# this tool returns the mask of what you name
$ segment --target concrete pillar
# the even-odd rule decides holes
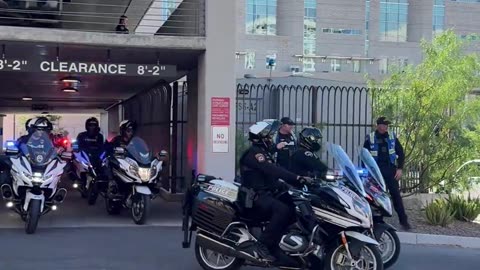
[[[0,115],[0,144],[2,147],[0,149],[4,149],[3,148],[4,142],[4,128],[3,123],[4,117],[7,115],[1,114]],[[3,150],[0,150],[1,151]]]
[[[197,173],[204,173],[221,177],[226,180],[233,181],[235,170],[235,78],[235,52],[236,38],[235,1],[215,0],[207,0],[205,9],[206,11],[206,50],[204,54],[199,57],[198,66],[198,87],[197,134],[197,155],[196,169]],[[213,152],[213,145],[211,121],[211,97],[230,98],[230,114],[228,130],[228,152],[216,153]],[[195,121],[194,118],[189,118],[189,121]]]
[[[107,139],[109,134],[109,125],[108,116],[108,112],[102,112],[104,113],[100,113],[100,120],[99,118],[100,124],[101,132],[104,136],[105,139]]]

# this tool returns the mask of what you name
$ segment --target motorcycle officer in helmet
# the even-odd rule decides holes
[[[137,123],[134,121],[129,120],[125,120],[120,123],[119,129],[120,133],[120,134],[112,139],[110,143],[114,149],[116,147],[121,147],[125,148],[129,144],[135,133],[137,129]]]
[[[103,136],[100,132],[99,122],[97,118],[93,117],[87,119],[85,123],[85,127],[86,131],[82,132],[77,136],[77,140],[78,146],[80,151],[84,151],[89,153],[100,154],[103,150],[105,141]]]
[[[273,261],[279,259],[290,264],[292,259],[284,254],[279,247],[279,242],[284,231],[291,222],[295,214],[295,209],[274,196],[276,191],[285,188],[279,180],[279,178],[289,183],[306,182],[310,183],[313,179],[297,175],[292,173],[275,164],[271,152],[274,134],[278,131],[279,125],[278,121],[269,121],[265,120],[252,125],[249,129],[249,139],[252,143],[251,147],[244,152],[240,159],[241,185],[242,196],[246,194],[244,201],[245,208],[250,208],[256,216],[269,217],[269,222],[258,241],[252,246],[245,248],[245,252],[252,254],[256,257],[260,257],[267,261]]]
[[[304,175],[321,178],[325,178],[327,172],[329,168],[320,159],[318,152],[320,151],[323,137],[321,132],[318,128],[310,127],[306,127],[300,132],[298,142],[299,148],[293,153],[291,162],[292,168],[291,167],[292,172],[297,174]]]
[[[28,120],[27,121],[25,125],[27,133],[27,134],[20,137],[16,143],[18,147],[21,144],[27,143],[27,142],[29,138],[35,131],[39,130],[46,131],[51,139],[53,139],[51,132],[52,132],[53,128],[53,124],[45,117],[40,117],[36,118],[32,118]]]

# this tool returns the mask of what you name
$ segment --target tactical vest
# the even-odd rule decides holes
[[[394,166],[397,158],[397,155],[395,149],[395,143],[396,137],[394,133],[392,132],[393,133],[389,133],[387,144],[388,144],[388,151],[390,159],[390,161]],[[371,132],[369,137],[370,145],[370,152],[376,162],[378,159],[379,145],[376,139],[375,132]]]

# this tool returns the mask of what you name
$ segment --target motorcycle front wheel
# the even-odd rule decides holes
[[[89,205],[95,205],[96,201],[98,197],[98,190],[97,183],[95,182],[91,182],[87,190],[87,201]]]
[[[36,200],[32,199],[30,201],[28,210],[26,214],[25,223],[25,229],[27,234],[32,234],[36,231],[41,214],[41,207],[42,201],[40,200]]]
[[[400,241],[396,232],[394,229],[389,228],[384,232],[378,240],[379,244],[379,249],[381,253],[382,259],[384,263],[384,268],[386,269],[390,267],[395,264],[399,257],[401,247],[400,246]]]
[[[149,213],[150,211],[151,200],[150,195],[142,194],[137,194],[132,198],[131,215],[133,220],[136,224],[141,225],[145,224]]]
[[[384,266],[380,252],[376,246],[371,244],[365,244],[362,248],[360,252],[360,256],[356,258],[349,259],[347,251],[343,244],[337,244],[336,247],[331,248],[327,253],[324,263],[324,270],[383,270]]]
[[[236,270],[240,268],[243,264],[243,260],[225,255],[208,249],[195,244],[195,255],[197,260],[201,267],[205,270]]]

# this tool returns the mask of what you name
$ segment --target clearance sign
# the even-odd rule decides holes
[[[14,59],[0,59],[0,71],[34,72],[53,73],[65,73],[99,75],[112,75],[135,76],[176,76],[176,66],[172,65],[133,64],[105,63],[67,62],[69,61],[41,61]]]

